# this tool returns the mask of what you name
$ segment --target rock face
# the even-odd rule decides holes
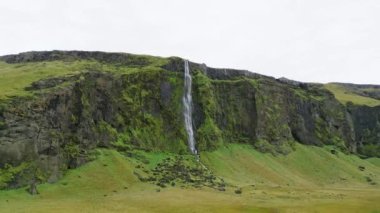
[[[329,144],[336,145],[348,150],[355,151],[354,134],[349,116],[344,107],[335,99],[333,95],[318,85],[310,84],[297,84],[278,81],[272,78],[255,74],[251,74],[244,71],[234,71],[210,69],[194,66],[195,90],[195,101],[197,101],[196,120],[199,145],[205,150],[215,147],[215,141],[229,141],[255,143],[259,140],[266,149],[273,149],[280,152],[288,152],[288,143],[294,140],[304,144],[317,145]]]
[[[0,184],[0,188],[9,188],[22,186],[27,184],[32,180],[55,182],[67,169],[75,168],[92,159],[91,150],[97,147],[122,147],[129,146],[152,150],[164,150],[179,153],[189,152],[186,142],[186,135],[182,113],[183,77],[183,60],[179,58],[169,58],[167,63],[158,68],[150,68],[149,61],[142,57],[133,57],[129,54],[69,51],[70,52],[54,51],[50,52],[33,52],[16,55],[4,56],[0,59],[8,63],[24,63],[39,61],[70,60],[95,60],[107,64],[137,68],[141,71],[127,73],[105,72],[100,69],[85,71],[70,77],[54,77],[37,81],[25,89],[39,93],[31,98],[15,97],[10,100],[0,102],[0,172],[8,175]],[[287,154],[292,151],[292,144],[296,141],[300,143],[312,145],[334,145],[345,151],[373,156],[375,152],[367,152],[379,147],[380,107],[371,108],[356,106],[345,107],[336,100],[333,95],[320,85],[280,80],[246,71],[210,68],[203,64],[189,63],[193,81],[193,93],[194,109],[193,114],[195,135],[198,151],[213,150],[225,143],[248,143],[262,151]]]
[[[375,107],[361,106],[349,105],[348,110],[352,116],[356,138],[356,142],[358,147],[358,153],[367,156],[371,156],[380,157],[380,106]]]
[[[27,190],[30,195],[35,195],[39,194],[38,189],[37,191],[37,186],[35,182],[32,182]]]
[[[91,156],[91,150],[96,147],[109,147],[124,143],[147,149],[151,148],[179,152],[186,152],[185,135],[183,128],[181,103],[182,91],[181,73],[159,71],[153,71],[120,75],[95,71],[87,71],[70,78],[70,83],[62,88],[51,90],[45,90],[34,98],[15,98],[4,102],[0,111],[0,163],[1,173],[9,173],[11,177],[1,188],[22,186],[28,183],[30,179],[37,176],[45,181],[53,182],[57,180],[66,169],[74,168],[88,161]],[[65,79],[59,80],[52,78],[33,83],[27,90],[33,90],[50,87],[58,82],[69,81]],[[33,170],[38,170],[39,175],[34,174]]]

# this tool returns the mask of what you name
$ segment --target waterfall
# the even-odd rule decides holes
[[[184,112],[184,116],[185,126],[188,137],[188,145],[190,150],[193,154],[197,154],[197,151],[195,147],[195,142],[193,130],[192,113],[192,79],[190,73],[189,63],[186,59],[184,62],[184,70],[185,68],[184,77],[184,93],[183,98]]]

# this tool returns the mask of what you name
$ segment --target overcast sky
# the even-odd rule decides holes
[[[179,56],[215,67],[224,67],[244,69],[276,77],[285,77],[297,80],[313,82],[333,82],[331,81],[380,84],[380,0],[374,0],[203,0],[32,0],[0,0],[0,55],[10,54],[33,50],[92,50],[124,52],[165,56]]]

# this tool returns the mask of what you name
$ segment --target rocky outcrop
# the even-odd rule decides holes
[[[105,63],[111,63],[128,66],[145,66],[149,64],[146,58],[135,55],[124,53],[107,53],[95,51],[91,52],[85,51],[33,51],[12,55],[8,55],[0,57],[0,59],[8,63],[22,63],[33,62],[50,61],[61,60],[65,61],[80,60],[96,60]]]

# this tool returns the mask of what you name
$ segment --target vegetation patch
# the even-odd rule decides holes
[[[178,186],[183,188],[184,187],[194,187],[196,188],[207,187],[215,189],[222,191],[225,191],[225,185],[224,180],[217,177],[200,162],[196,161],[195,156],[189,156],[175,155],[173,156],[169,156],[161,160],[153,167],[148,162],[139,160],[143,162],[136,165],[134,173],[139,180],[143,182],[147,182],[152,183],[162,188]]]
[[[29,169],[30,169],[31,165],[30,163],[24,162],[23,163],[15,167],[9,164],[7,164],[1,169],[0,170],[0,189],[4,189],[8,187],[9,184],[17,178],[18,178],[23,175],[23,172]]]
[[[343,86],[338,84],[331,83],[329,84],[324,85],[325,88],[334,94],[335,98],[345,105],[350,102],[357,105],[362,105],[371,106],[371,107],[380,105],[380,100],[373,98],[360,95],[350,90]]]

